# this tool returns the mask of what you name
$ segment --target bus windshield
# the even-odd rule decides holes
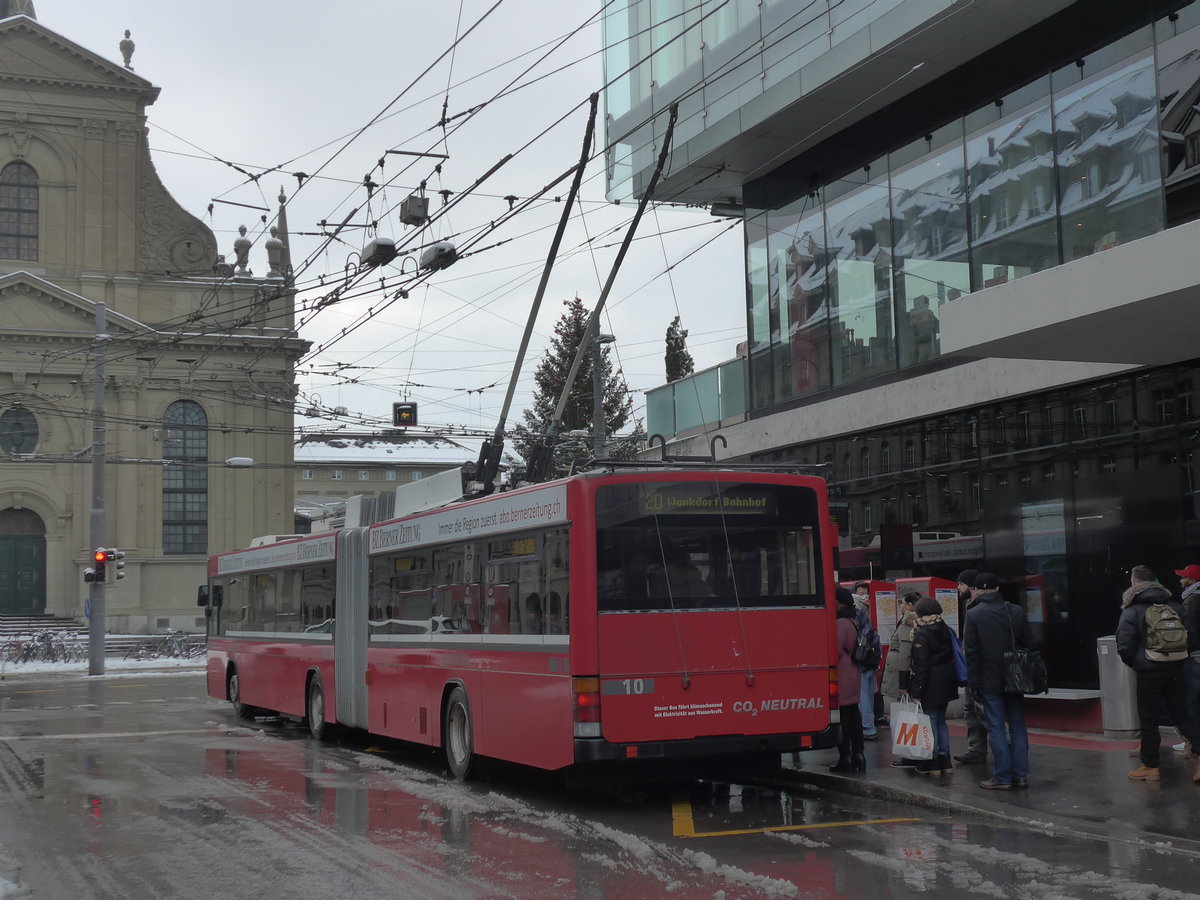
[[[810,488],[759,483],[691,481],[667,483],[632,483],[600,486],[596,493],[597,560],[597,605],[600,612],[823,606],[817,557],[818,497]]]

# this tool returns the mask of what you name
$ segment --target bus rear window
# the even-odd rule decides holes
[[[599,611],[632,611],[822,606],[819,571],[817,496],[808,488],[767,484],[718,482],[676,482],[601,486],[597,491],[597,602]]]

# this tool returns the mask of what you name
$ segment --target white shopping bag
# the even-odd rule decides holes
[[[920,703],[903,702],[891,704],[891,716],[892,752],[894,756],[916,760],[927,760],[933,758],[934,740],[930,718],[921,711]]]

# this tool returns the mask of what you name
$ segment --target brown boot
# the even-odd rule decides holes
[[[1129,778],[1134,780],[1150,782],[1156,782],[1160,781],[1160,773],[1158,768],[1154,768],[1148,767],[1143,764],[1138,768],[1127,773]],[[1198,772],[1196,777],[1200,778],[1200,772]]]

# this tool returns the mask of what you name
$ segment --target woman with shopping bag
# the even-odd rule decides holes
[[[846,588],[838,587],[835,592],[837,604],[836,637],[838,651],[837,666],[840,727],[839,757],[837,762],[829,767],[832,772],[865,772],[864,738],[859,705],[861,685],[861,671],[852,657],[858,639],[858,629],[855,623],[854,597]]]
[[[895,703],[909,701],[908,682],[910,674],[912,638],[916,617],[915,606],[921,595],[910,591],[903,596],[901,604],[901,616],[890,640],[881,683],[881,692],[890,720]],[[897,768],[915,766],[917,761],[894,753],[891,765]],[[896,733],[893,725],[893,740]]]
[[[958,686],[951,635],[948,627],[942,619],[942,608],[938,600],[923,596],[916,604],[916,618],[913,636],[909,693],[914,700],[919,701],[925,714],[929,715],[934,737],[934,753],[932,759],[918,761],[916,770],[924,774],[950,774],[952,770],[946,712],[949,702],[958,696]]]

